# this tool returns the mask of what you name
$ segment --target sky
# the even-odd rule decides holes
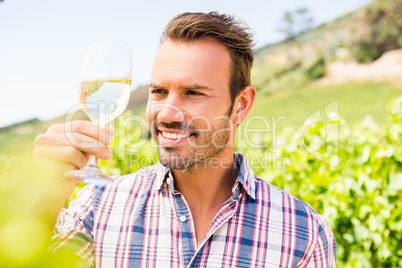
[[[284,0],[280,1],[256,0],[206,0],[200,1],[178,0],[151,0],[147,1],[127,0],[72,0],[66,1],[44,0],[5,0],[0,6],[0,127],[36,117],[42,120],[46,120],[65,114],[71,108],[78,104],[78,91],[82,66],[87,49],[91,44],[102,42],[118,44],[130,50],[133,56],[133,88],[147,84],[151,73],[153,61],[158,49],[160,35],[168,21],[177,14],[189,11],[200,11],[205,12],[216,11],[233,15],[245,21],[255,34],[256,48],[282,40],[285,34],[278,32],[283,14],[287,11],[306,6],[313,17],[316,25],[333,19],[371,2],[370,0],[343,0],[333,1],[311,0]]]

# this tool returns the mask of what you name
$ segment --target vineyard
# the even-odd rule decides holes
[[[371,116],[367,116],[359,126],[351,129],[339,115],[332,117],[329,122],[311,124],[303,130],[303,135],[294,129],[287,129],[272,140],[272,135],[266,138],[260,133],[254,133],[251,137],[240,136],[237,142],[243,144],[234,149],[245,154],[256,174],[272,184],[287,191],[302,200],[311,204],[313,208],[327,218],[335,234],[338,246],[337,251],[338,267],[395,267],[402,266],[402,118],[402,97],[398,97],[388,108],[388,122],[382,127],[377,126]],[[117,124],[118,135],[115,139],[112,160],[101,161],[103,170],[110,174],[127,174],[135,171],[144,165],[157,163],[156,146],[149,140],[144,140],[141,128],[128,129],[120,121],[121,127]]]
[[[337,259],[338,267],[402,267],[402,97],[398,97],[386,108],[388,116],[380,127],[369,114],[361,123],[351,128],[342,116],[331,112],[328,121],[310,119],[302,131],[290,127],[284,128],[275,135],[260,128],[246,131],[252,124],[242,124],[238,132],[236,150],[245,154],[256,174],[272,184],[285,190],[309,204],[328,219],[337,240]],[[51,181],[41,178],[37,178],[34,174],[35,166],[28,156],[0,157],[0,213],[3,220],[0,224],[0,259],[9,267],[39,267],[53,267],[54,263],[46,259],[48,240],[51,235],[50,221],[39,216],[21,220],[23,214],[37,192],[53,194]],[[121,175],[133,172],[144,166],[157,162],[156,146],[149,136],[142,117],[128,113],[116,121],[116,134],[111,144],[112,158],[106,161],[100,161],[101,168],[109,175]],[[71,200],[82,185],[77,185],[75,193],[69,198]],[[63,260],[68,268],[73,264]]]
[[[369,6],[365,17],[359,12],[350,14],[311,30],[298,37],[265,47],[257,51],[252,77],[253,84],[258,88],[258,97],[250,114],[237,131],[235,150],[245,155],[257,176],[308,203],[328,220],[337,240],[337,268],[402,267],[402,87],[400,78],[387,81],[350,81],[327,85],[320,84],[320,80],[325,74],[326,65],[334,61],[346,61],[354,58],[361,62],[369,62],[379,57],[379,52],[402,47],[401,31],[402,20],[401,13],[387,0],[376,0],[374,5]],[[33,119],[0,129],[0,232],[0,267],[87,267],[79,261],[61,256],[49,258],[47,252],[54,222],[48,217],[44,217],[52,204],[52,198],[60,193],[55,190],[52,179],[40,174],[53,167],[49,165],[39,169],[31,156],[34,137],[45,131],[50,124],[64,122],[64,116],[48,122]],[[158,159],[155,142],[151,139],[143,113],[145,105],[144,101],[134,104],[111,125],[117,130],[110,146],[112,159],[99,161],[102,171],[109,175],[122,175],[132,173],[142,167],[157,163]],[[44,196],[43,206],[36,208],[36,214],[27,215],[31,205],[40,194]],[[78,184],[65,206],[74,198],[84,184]],[[82,113],[73,119],[82,119],[86,115]],[[343,55],[337,55],[336,51],[349,51]],[[132,99],[138,99],[134,91]],[[388,27],[392,21],[395,27]]]

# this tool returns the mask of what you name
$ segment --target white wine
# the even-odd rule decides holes
[[[79,98],[84,111],[93,122],[103,128],[105,127],[107,123],[119,116],[125,109],[130,98],[131,88],[132,56],[129,50],[112,44],[100,43],[91,46],[86,55],[82,72],[82,78],[79,93]],[[86,166],[78,170],[72,170],[64,172],[65,177],[76,181],[93,184],[106,185],[114,182],[113,179],[103,174],[99,168],[95,156],[91,155]]]
[[[88,80],[81,82],[80,95],[80,101],[84,111],[93,122],[103,127],[109,122],[121,114],[125,109],[129,100],[131,89],[131,80],[124,78],[115,78],[117,79],[94,80]]]

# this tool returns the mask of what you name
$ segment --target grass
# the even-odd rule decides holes
[[[367,114],[371,114],[378,125],[383,125],[387,120],[387,105],[398,96],[402,94],[402,85],[383,82],[350,82],[342,84],[327,86],[321,86],[317,84],[312,84],[299,88],[278,90],[271,94],[264,95],[262,91],[258,96],[255,104],[248,118],[257,115],[262,116],[268,120],[271,124],[273,123],[272,116],[276,117],[285,116],[286,120],[282,120],[277,123],[279,133],[285,127],[290,126],[294,128],[300,128],[305,120],[312,114],[318,110],[323,109],[326,105],[338,100],[339,105],[339,113],[341,117],[345,119],[348,125],[352,127],[362,121]],[[0,154],[11,155],[9,156],[32,152],[33,146],[33,141],[38,132],[39,127],[31,126],[35,131],[21,134],[12,129],[6,131],[0,132]],[[144,117],[145,105],[140,105],[131,111]],[[255,120],[248,127],[261,127],[261,121]]]
[[[14,156],[24,154],[31,154],[34,147],[34,140],[37,135],[46,131],[46,130],[50,124],[63,123],[65,119],[64,116],[46,122],[36,121],[29,122],[23,125],[21,131],[21,126],[17,126],[12,128],[7,128],[6,130],[0,131],[0,155]],[[142,104],[137,106],[130,109],[130,113],[139,115],[145,119],[145,110],[146,104]],[[73,120],[89,120],[87,116],[81,111],[79,111],[74,115]],[[115,128],[115,121],[113,121],[109,125]]]
[[[387,105],[398,96],[402,94],[402,85],[398,85],[386,82],[349,82],[343,84],[327,86],[313,84],[297,89],[291,89],[278,91],[273,94],[258,96],[255,104],[249,116],[259,115],[271,120],[272,117],[286,116],[286,119],[281,121],[278,125],[278,128],[289,126],[296,128],[301,127],[304,121],[311,115],[318,110],[322,109],[329,104],[338,101],[338,114],[345,119],[348,125],[352,127],[362,121],[366,115],[371,114],[378,125],[384,125],[387,121]]]
[[[34,143],[34,139],[37,133],[31,133],[17,134],[13,131],[9,131],[0,133],[0,155],[7,155],[11,156],[20,154],[31,153],[33,149]]]

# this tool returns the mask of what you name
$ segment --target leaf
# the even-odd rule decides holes
[[[402,173],[400,172],[391,172],[389,176],[390,180],[390,182],[388,186],[388,188],[394,192],[396,192],[402,190]]]
[[[372,211],[372,206],[370,206],[365,204],[360,207],[359,216],[360,219],[364,219],[367,215],[368,213]]]

